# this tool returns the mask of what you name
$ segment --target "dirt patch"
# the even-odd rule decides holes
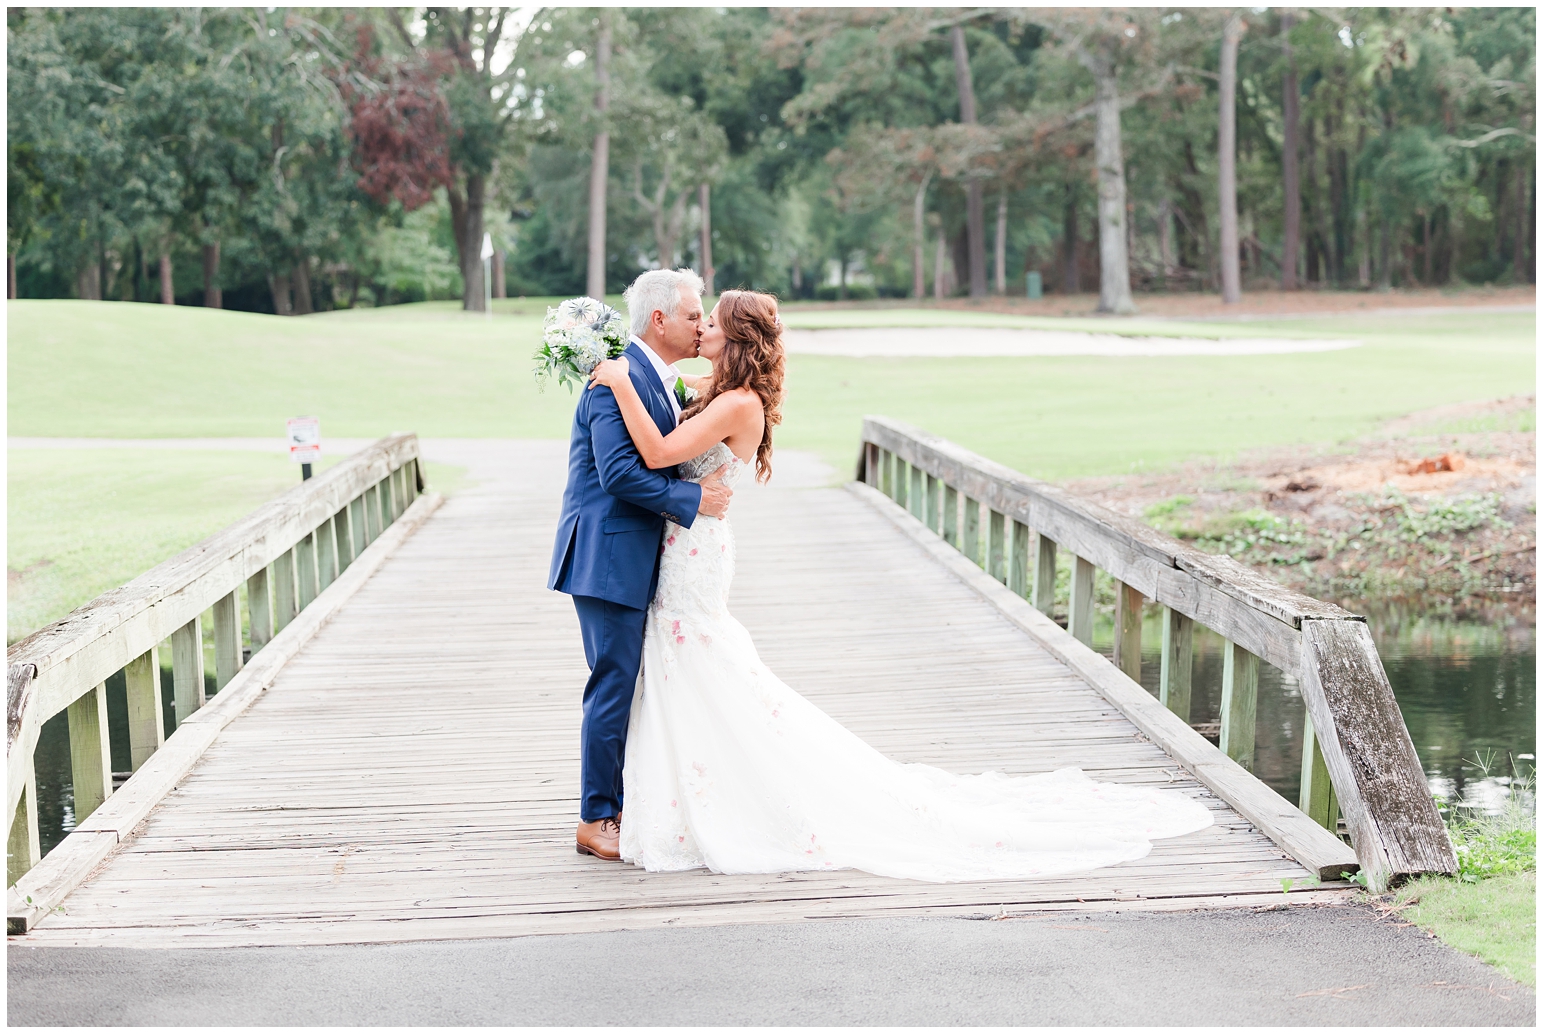
[[[1484,610],[1495,604],[1531,612],[1536,598],[1535,436],[1531,430],[1487,430],[1417,435],[1396,432],[1447,424],[1531,415],[1534,399],[1527,397],[1465,407],[1446,407],[1404,417],[1379,434],[1332,447],[1279,448],[1247,454],[1231,465],[1198,461],[1162,474],[1084,479],[1066,483],[1070,489],[1209,552],[1226,553],[1299,590],[1361,610],[1368,596],[1381,602],[1414,597],[1458,611]]]

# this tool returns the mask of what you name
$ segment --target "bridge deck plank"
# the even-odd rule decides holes
[[[1218,824],[1196,835],[1157,843],[1147,859],[1042,881],[930,885],[847,871],[754,876],[655,874],[578,856],[571,846],[578,785],[578,690],[586,674],[571,604],[543,589],[564,451],[552,443],[462,445],[479,486],[449,500],[282,673],[273,688],[226,729],[200,762],[98,874],[20,942],[157,947],[372,942],[883,915],[986,915],[1039,909],[1172,908],[1278,901],[1288,878],[1302,901],[1338,893],[1308,889],[1308,873],[1186,774],[1111,706],[854,497],[835,488],[742,488],[734,504],[740,566],[732,604],[769,664],[796,688],[888,755],[959,770],[1028,773],[1077,764],[1109,781],[1168,783],[1212,807]]]

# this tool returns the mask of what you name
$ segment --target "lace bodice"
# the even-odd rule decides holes
[[[699,456],[678,465],[677,472],[680,479],[692,482],[699,482],[719,467],[726,463],[731,466],[724,476],[724,483],[733,488],[745,464],[734,455],[725,442],[720,442],[710,448]]]
[[[659,581],[651,609],[667,615],[678,624],[676,619],[711,616],[725,612],[727,595],[735,570],[735,545],[730,521],[699,514],[689,529],[671,521],[665,523]],[[718,443],[699,456],[680,464],[677,472],[683,480],[698,482],[726,463],[729,467],[722,480],[732,488],[745,465],[722,443]]]

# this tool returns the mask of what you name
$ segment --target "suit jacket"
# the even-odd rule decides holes
[[[571,430],[569,468],[547,587],[573,595],[596,597],[636,609],[647,608],[657,583],[662,531],[666,518],[688,528],[693,524],[701,498],[701,486],[675,478],[675,468],[659,471],[647,469],[629,434],[612,389],[601,386],[581,390]],[[675,429],[674,413],[659,377],[648,358],[636,344],[629,344],[624,354],[628,357],[632,382],[663,435]]]

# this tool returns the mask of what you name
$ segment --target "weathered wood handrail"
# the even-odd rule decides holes
[[[40,860],[33,755],[44,721],[68,710],[77,825],[113,793],[105,697],[106,679],[122,670],[127,681],[131,769],[137,772],[164,742],[159,645],[171,639],[176,722],[179,726],[206,703],[202,615],[212,608],[217,693],[245,664],[240,606],[241,586],[247,587],[249,652],[255,654],[335,580],[424,490],[416,435],[400,434],[382,439],[291,490],[195,546],[24,639],[8,649],[7,807],[12,819],[8,841],[8,884],[13,884]]]
[[[1418,874],[1456,872],[1457,862],[1365,620],[1331,604],[1287,589],[1228,557],[1202,553],[1137,521],[986,459],[942,438],[892,419],[871,416],[864,419],[857,478],[888,496],[994,577],[1045,614],[1052,610],[1057,549],[1071,553],[1072,572],[1067,631],[1091,646],[1094,567],[1105,569],[1116,581],[1115,665],[1139,685],[1142,598],[1163,606],[1160,701],[1185,721],[1189,722],[1193,627],[1198,622],[1225,638],[1221,749],[1245,768],[1253,768],[1258,661],[1262,659],[1297,678],[1307,707],[1300,808],[1324,827],[1334,828],[1341,808],[1362,870],[1371,886],[1381,888]]]

